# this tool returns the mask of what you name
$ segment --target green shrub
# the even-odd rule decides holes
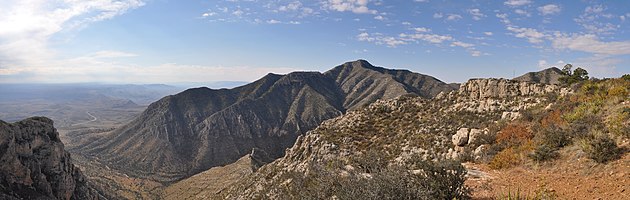
[[[551,148],[555,150],[556,149],[561,148],[568,145],[572,142],[570,135],[564,130],[554,125],[550,125],[546,128],[543,128],[539,133],[537,136],[537,140],[543,145]]]
[[[605,163],[619,158],[622,152],[613,139],[606,134],[600,134],[592,135],[591,136],[583,139],[581,143],[582,150],[586,153],[587,157],[599,163]]]
[[[556,152],[556,148],[551,147],[547,145],[538,145],[540,146],[536,147],[532,153],[528,155],[529,158],[537,162],[544,162],[552,160],[557,158],[560,155]]]
[[[279,189],[278,199],[333,199],[334,196],[338,199],[469,199],[470,190],[464,185],[466,172],[465,168],[459,162],[451,161],[429,162],[414,158],[410,166],[421,173],[414,173],[407,167],[399,165],[392,165],[370,169],[373,173],[367,173],[362,167],[345,173],[347,175],[341,175],[340,171],[328,169],[317,164],[313,164],[308,174],[293,172],[285,173],[281,180],[290,180],[289,184],[279,184],[275,188]],[[365,156],[359,156],[357,160],[368,159],[354,162],[367,163],[374,160],[378,164],[369,164],[369,166],[382,166],[379,160]]]

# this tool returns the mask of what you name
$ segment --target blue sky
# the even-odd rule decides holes
[[[538,0],[462,1],[419,0],[399,1],[370,0],[270,1],[244,0],[211,1],[191,0],[184,1],[164,0],[104,0],[86,1],[64,0],[0,0],[0,83],[40,82],[45,83],[78,82],[133,83],[170,83],[226,81],[252,81],[270,72],[285,73],[297,70],[325,71],[346,61],[365,59],[378,66],[405,69],[433,76],[447,82],[462,82],[474,77],[509,77],[553,66],[563,67],[566,62],[585,68],[595,77],[617,77],[630,72],[630,1],[546,1]]]

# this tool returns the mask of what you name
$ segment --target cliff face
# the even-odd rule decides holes
[[[99,199],[98,193],[87,185],[86,179],[78,168],[73,165],[69,153],[64,150],[64,146],[60,140],[52,120],[42,117],[34,117],[10,124],[0,120],[0,199]]]
[[[488,79],[472,79],[461,85],[459,90],[459,94],[473,99],[500,98],[522,96],[520,97],[542,95],[553,92],[562,94],[566,94],[568,90],[555,85],[542,84],[529,82],[520,82],[504,79],[495,79],[492,78]]]

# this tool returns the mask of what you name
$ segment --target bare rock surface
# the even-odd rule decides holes
[[[97,191],[90,187],[79,169],[73,165],[69,153],[64,150],[64,146],[60,140],[59,135],[53,125],[53,121],[43,117],[35,117],[12,123],[0,122],[0,199],[97,199],[102,198]]]

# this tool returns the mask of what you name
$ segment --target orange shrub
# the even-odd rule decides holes
[[[562,117],[562,112],[559,110],[554,110],[548,113],[544,116],[543,117],[541,121],[541,124],[543,128],[547,128],[551,126],[552,125],[558,126],[562,126],[566,124],[566,123]]]
[[[506,144],[509,146],[514,146],[523,144],[531,140],[534,136],[534,135],[525,124],[521,123],[511,123],[504,127],[497,135],[496,141],[499,143]]]
[[[493,169],[498,169],[507,168],[518,165],[521,161],[520,156],[513,148],[507,148],[495,155],[491,161],[488,166]]]

